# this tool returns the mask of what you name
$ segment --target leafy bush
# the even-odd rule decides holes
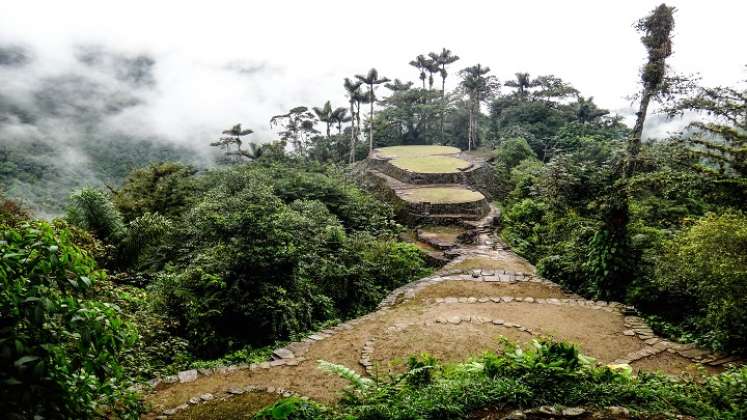
[[[121,319],[118,307],[95,299],[92,295],[94,283],[104,281],[105,275],[96,269],[95,262],[72,242],[70,231],[42,222],[35,222],[4,230],[0,239],[0,315],[0,408],[9,418],[31,418],[35,416],[73,418],[86,418],[113,409],[123,416],[137,416],[138,404],[131,394],[124,389],[127,384],[119,359],[123,351],[133,344],[136,337],[133,327]]]
[[[190,197],[194,191],[194,181],[193,176],[197,171],[190,166],[177,162],[162,162],[152,164],[144,168],[134,170],[126,177],[121,188],[113,194],[113,203],[123,216],[124,220],[129,221],[133,220],[145,213],[157,213],[166,217],[174,217],[183,211]]]
[[[674,295],[684,296],[692,305],[683,311],[707,342],[719,348],[725,348],[741,351],[747,351],[747,337],[744,333],[747,329],[747,216],[740,212],[729,211],[719,215],[711,213],[699,219],[690,227],[665,244],[665,251],[656,267],[658,284],[666,291]]]
[[[196,181],[197,193],[189,199],[190,205],[175,224],[172,249],[165,252],[172,270],[158,277],[155,287],[158,291],[161,310],[177,321],[176,335],[188,338],[199,356],[211,357],[249,345],[262,346],[308,329],[320,322],[357,315],[374,307],[389,290],[428,273],[420,251],[416,247],[385,239],[397,228],[391,218],[391,209],[362,192],[335,173],[329,175],[279,166],[250,165],[214,171]],[[250,332],[245,325],[254,325]]]
[[[465,363],[444,365],[441,369],[428,370],[431,375],[426,382],[416,381],[417,387],[407,378],[419,378],[423,370],[423,363],[412,363],[409,371],[385,381],[375,381],[360,376],[343,366],[321,362],[319,367],[349,380],[350,386],[340,404],[333,408],[315,407],[314,411],[293,411],[296,419],[466,419],[501,413],[518,408],[538,407],[542,405],[577,406],[600,410],[610,406],[624,406],[641,418],[673,417],[678,414],[709,419],[741,419],[747,412],[747,368],[738,369],[706,379],[703,383],[687,381],[675,381],[663,376],[643,373],[636,377],[629,366],[599,366],[591,359],[584,356],[573,346],[562,342],[536,341],[525,349],[506,343],[502,354],[488,354]],[[286,405],[281,401],[263,411],[265,420],[269,411]],[[436,364],[430,359],[425,366]]]

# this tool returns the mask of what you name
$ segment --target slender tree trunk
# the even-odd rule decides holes
[[[442,77],[441,103],[442,107],[440,113],[440,140],[443,145],[444,142],[444,126],[445,112],[444,114],[445,106],[445,77]],[[445,70],[445,65],[444,68]]]
[[[372,152],[373,148],[373,118],[374,108],[373,89],[373,85],[374,84],[370,85],[370,112],[369,116],[370,120],[369,133],[369,153]]]
[[[637,114],[637,118],[628,145],[628,158],[625,170],[625,175],[629,177],[633,175],[635,171],[639,152],[640,152],[643,127],[651,97],[653,96],[653,92],[651,89],[645,88],[642,95],[641,100]]]
[[[328,120],[328,122],[326,122],[326,131],[327,139],[330,140],[331,138],[331,134],[330,132],[331,128],[331,124]]]
[[[468,150],[472,149],[471,148],[472,137],[473,127],[473,107],[471,101],[470,101],[468,109]]]
[[[355,103],[352,99],[350,102],[351,122],[351,128],[350,151],[349,155],[350,163],[353,163],[355,158],[355,147],[356,143],[355,138],[356,132],[355,121],[356,123],[355,117],[356,119],[355,108]]]

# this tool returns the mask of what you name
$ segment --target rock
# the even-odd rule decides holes
[[[477,298],[475,297],[470,297],[467,299],[467,303],[475,303],[477,302]]]
[[[610,406],[605,409],[606,413],[610,415],[611,416],[619,416],[626,417],[630,415],[630,411],[627,408],[618,406]]]
[[[173,409],[168,409],[163,411],[163,414],[166,416],[171,416],[177,413],[178,410],[175,408],[171,408]]]
[[[458,298],[454,297],[446,297],[444,300],[445,303],[450,304],[456,303],[458,302]]]
[[[245,391],[242,389],[234,387],[227,389],[226,393],[227,392],[229,394],[236,395],[240,395],[244,393]]]
[[[189,407],[188,404],[182,404],[178,406],[175,409],[179,411],[187,409]]]
[[[209,393],[205,393],[201,395],[200,394],[200,399],[204,401],[210,401],[214,399],[215,398],[213,394]]]
[[[508,303],[512,302],[515,299],[512,297],[508,296],[504,296],[500,298],[503,302]]]
[[[198,397],[194,397],[190,398],[188,402],[191,404],[198,404],[202,401],[201,400],[199,396]]]
[[[492,320],[492,323],[496,325],[502,325],[506,322],[504,320],[500,319],[496,319]]]
[[[490,300],[495,303],[499,303],[501,302],[501,298],[499,297],[491,297]]]
[[[623,331],[623,335],[628,336],[634,336],[635,334],[636,333],[632,330],[628,329]]]
[[[653,345],[659,342],[660,340],[659,338],[655,337],[647,340],[645,340],[645,344],[652,345]]]
[[[467,297],[459,297],[458,300],[459,303],[467,303],[468,299]]]
[[[214,369],[210,368],[201,368],[197,369],[198,373],[203,376],[210,376],[214,373]]]
[[[490,301],[490,299],[486,297],[482,297],[478,299],[478,302],[481,303],[486,303]]]
[[[197,380],[198,375],[198,371],[195,369],[191,369],[193,370],[182,371],[177,374],[179,382],[181,383],[185,383],[192,382],[196,380]]]
[[[584,415],[586,412],[586,410],[580,407],[569,407],[571,408],[566,408],[561,410],[561,415],[568,417],[578,417]]]
[[[708,364],[712,366],[719,366],[730,363],[735,362],[739,360],[739,357],[735,356],[727,356],[729,357],[724,357],[713,361],[709,363]]]
[[[271,367],[271,363],[269,362],[263,362],[259,364],[259,368],[264,369],[269,369]]]
[[[272,354],[274,356],[281,359],[291,359],[295,357],[294,353],[286,348],[278,348],[280,349],[275,349]]]
[[[472,270],[471,274],[473,278],[479,278],[481,274],[482,273],[478,270]]]
[[[441,304],[445,302],[445,299],[443,298],[436,298],[435,301],[436,303]]]
[[[179,377],[176,375],[171,375],[163,377],[162,382],[168,384],[173,384],[178,382],[179,381]]]
[[[158,386],[162,381],[160,378],[155,378],[153,379],[149,380],[148,379],[147,384],[154,388]]]
[[[461,317],[457,316],[453,316],[448,318],[448,322],[451,324],[457,325],[461,323],[462,320]]]
[[[531,297],[526,297],[522,300],[525,302],[530,303],[534,303],[535,301],[535,299]]]
[[[522,411],[521,410],[517,410],[508,414],[508,415],[502,418],[505,420],[522,420],[527,418],[526,414]]]

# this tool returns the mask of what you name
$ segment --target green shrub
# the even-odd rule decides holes
[[[747,368],[738,369],[706,379],[703,383],[692,381],[676,381],[661,375],[642,373],[634,377],[630,368],[599,366],[593,360],[582,355],[574,346],[562,342],[538,341],[523,349],[506,342],[503,354],[488,354],[465,363],[444,365],[439,369],[430,369],[428,378],[414,386],[408,378],[420,378],[424,366],[436,365],[433,360],[410,363],[410,370],[387,380],[372,381],[343,366],[321,362],[320,367],[351,382],[340,404],[333,408],[323,409],[297,418],[310,419],[466,419],[501,414],[514,409],[538,407],[544,405],[582,407],[601,410],[610,406],[623,406],[629,408],[635,418],[666,418],[682,415],[708,419],[742,419],[747,411]]]
[[[664,246],[665,251],[656,268],[658,285],[672,295],[683,295],[693,302],[693,306],[686,308],[683,312],[691,318],[691,322],[703,335],[704,339],[715,347],[739,351],[747,351],[747,266],[747,217],[741,212],[729,211],[719,215],[711,213],[695,221],[693,225],[679,234]]]
[[[124,389],[127,384],[119,359],[123,351],[134,343],[136,335],[132,326],[122,320],[117,306],[96,300],[92,295],[94,283],[105,280],[104,274],[96,269],[95,262],[73,243],[70,232],[63,228],[56,228],[44,222],[34,222],[3,230],[0,239],[0,346],[0,409],[8,418],[30,418],[37,416],[56,418],[87,418],[108,410],[119,411],[119,416],[137,416],[138,402]]]

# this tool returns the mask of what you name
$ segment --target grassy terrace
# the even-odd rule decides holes
[[[431,156],[410,157],[393,159],[390,163],[402,169],[420,173],[454,173],[470,167],[470,162],[450,156],[435,155]]]
[[[379,155],[386,158],[400,158],[417,157],[437,155],[459,154],[461,150],[455,147],[443,146],[421,145],[415,145],[413,146],[397,146],[385,147],[377,149]]]
[[[448,203],[458,203],[478,201],[485,197],[480,193],[463,188],[447,187],[435,187],[431,188],[422,188],[409,190],[402,193],[402,197],[407,200],[413,202]]]

